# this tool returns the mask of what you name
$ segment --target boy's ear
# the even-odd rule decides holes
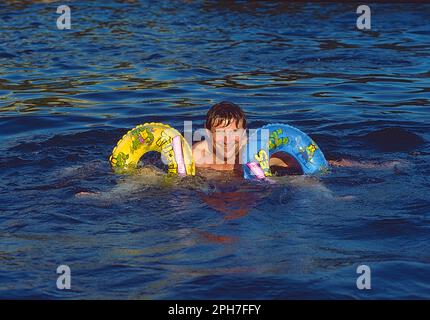
[[[205,128],[206,133],[206,137],[210,138],[211,136],[211,131],[209,129]]]

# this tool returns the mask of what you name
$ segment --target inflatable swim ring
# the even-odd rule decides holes
[[[113,168],[118,172],[123,172],[135,168],[138,162],[143,155],[150,151],[155,151],[161,153],[167,161],[168,171],[169,174],[177,174],[182,176],[195,174],[195,165],[192,155],[192,151],[189,145],[182,135],[175,129],[166,124],[158,123],[145,123],[134,128],[126,133],[117,144],[113,150],[109,160]]]
[[[242,151],[242,155],[244,178],[261,180],[272,175],[269,164],[270,157],[278,152],[282,152],[293,158],[301,168],[304,174],[309,175],[327,171],[328,164],[322,152],[315,142],[307,135],[298,129],[285,124],[268,124],[256,130],[254,134],[250,136],[248,142]]]

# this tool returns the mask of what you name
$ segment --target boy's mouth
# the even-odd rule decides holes
[[[213,151],[215,155],[218,159],[222,159],[223,161],[227,161],[238,153],[238,147],[236,143],[228,144],[226,144],[223,142],[219,143],[217,143],[213,145]]]

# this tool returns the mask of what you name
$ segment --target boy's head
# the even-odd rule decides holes
[[[225,161],[229,161],[236,155],[237,155],[242,144],[246,127],[246,119],[243,110],[236,104],[227,101],[223,101],[211,107],[207,113],[205,127],[209,132],[211,137],[210,142],[211,142],[213,151],[217,157]]]
[[[237,105],[233,103],[227,101],[223,101],[212,106],[207,113],[206,118],[206,127],[210,132],[214,129],[224,128],[229,126],[234,123],[236,128],[246,129],[246,120],[245,115],[242,109]]]

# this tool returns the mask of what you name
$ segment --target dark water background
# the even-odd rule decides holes
[[[0,298],[346,298],[430,298],[430,199],[429,195],[430,123],[430,6],[422,4],[372,4],[372,30],[363,32],[356,29],[355,4],[315,4],[268,1],[106,1],[35,3],[28,1],[1,1],[0,12]],[[119,177],[111,172],[107,159],[117,140],[129,129],[142,122],[163,121],[181,130],[184,120],[192,120],[195,128],[202,126],[208,106],[226,99],[243,106],[252,129],[273,121],[290,123],[313,136],[328,158],[397,163],[385,168],[334,168],[330,174],[317,179],[285,178],[276,186],[253,186],[225,176],[211,192],[202,179],[158,185],[155,177]],[[356,290],[356,267],[362,263],[372,267],[372,291]],[[72,290],[67,292],[56,290],[56,267],[67,263],[72,271]],[[72,31],[56,30],[57,5],[68,4],[72,7]],[[89,190],[103,192],[101,197],[77,198],[75,193]]]

